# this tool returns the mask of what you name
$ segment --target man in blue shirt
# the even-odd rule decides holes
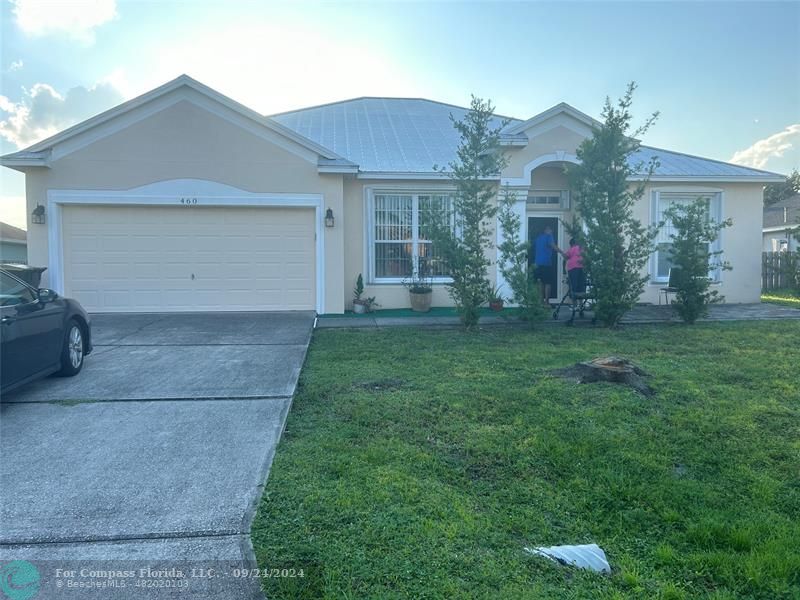
[[[553,265],[553,251],[560,251],[555,243],[551,226],[545,226],[544,230],[537,236],[534,242],[534,262],[535,266],[534,275],[534,279],[539,281],[542,297],[543,304],[549,304],[550,295],[552,287],[555,283],[556,275],[555,268]]]

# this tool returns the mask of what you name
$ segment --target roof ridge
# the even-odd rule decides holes
[[[351,98],[324,103],[265,115],[271,118],[309,110],[317,109],[335,105],[349,103],[364,100],[395,100],[418,101],[427,102],[466,111],[471,110],[467,107],[422,97],[383,96],[360,96]],[[521,121],[521,119],[495,113],[495,117],[512,121]]]
[[[785,175],[778,173],[756,168],[720,160],[692,154],[642,144],[639,148],[647,148],[672,154],[676,154],[688,157],[735,167],[739,168],[743,168],[769,175],[772,175],[781,177],[785,177]]]

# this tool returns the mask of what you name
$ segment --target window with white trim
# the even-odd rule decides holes
[[[429,228],[433,211],[450,213],[452,209],[452,195],[445,193],[428,193],[381,192],[373,194],[369,208],[371,220],[369,243],[370,279],[375,282],[399,282],[416,274],[436,280],[449,280],[447,269],[430,238]]]
[[[527,197],[526,203],[529,208],[548,208],[559,207],[565,210],[570,209],[569,194],[569,190],[563,190],[547,191],[539,190],[530,190]]]
[[[677,233],[671,221],[664,215],[668,208],[675,204],[687,205],[701,198],[707,202],[707,218],[718,222],[722,221],[722,213],[721,192],[661,192],[655,191],[653,195],[655,222],[664,222],[658,233],[655,241],[656,247],[653,257],[651,269],[651,277],[654,282],[667,282],[672,264],[670,258],[670,250],[672,246],[672,235]],[[709,274],[712,279],[719,280],[720,269],[712,269]],[[720,237],[710,246],[710,251],[716,251],[720,249]]]

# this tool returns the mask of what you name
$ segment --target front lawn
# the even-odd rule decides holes
[[[252,530],[253,543],[261,567],[303,569],[305,577],[265,579],[265,589],[269,598],[717,598],[798,598],[800,594],[800,383],[797,346],[800,322],[778,321],[677,326],[633,326],[614,332],[601,329],[548,327],[536,332],[496,328],[475,334],[410,328],[370,331],[324,330],[316,331],[294,403]],[[609,384],[577,385],[548,376],[548,370],[607,353],[631,357],[652,373],[653,398]],[[614,572],[608,577],[568,568],[523,553],[523,546],[598,542],[606,551]]]
[[[761,296],[762,302],[765,302],[793,308],[800,308],[800,296],[797,291],[791,290],[783,289],[781,290],[774,290],[764,291]]]

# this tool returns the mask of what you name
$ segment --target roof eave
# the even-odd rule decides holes
[[[762,231],[766,233],[786,232],[790,232],[799,227],[795,224],[787,223],[787,224],[763,227]]]
[[[514,138],[509,138],[503,139],[502,137],[499,141],[499,145],[505,147],[524,147],[528,145],[529,141],[527,137],[516,137]]]
[[[359,173],[358,165],[318,165],[318,172],[322,174],[324,173],[327,174],[355,174]]]
[[[743,176],[721,175],[653,175],[648,178],[646,175],[635,175],[628,178],[628,181],[641,181],[646,179],[652,182],[689,182],[693,183],[708,182],[733,183],[761,183],[765,184],[770,183],[781,182],[785,180],[782,176],[776,175],[753,175]]]
[[[450,177],[445,173],[434,171],[424,172],[394,171],[358,171],[357,179],[384,180],[416,180],[439,181],[449,181]],[[481,180],[486,181],[500,181],[500,176],[482,177]]]
[[[45,157],[16,157],[12,154],[0,157],[0,165],[16,170],[29,167],[39,167],[50,168],[49,155]]]

